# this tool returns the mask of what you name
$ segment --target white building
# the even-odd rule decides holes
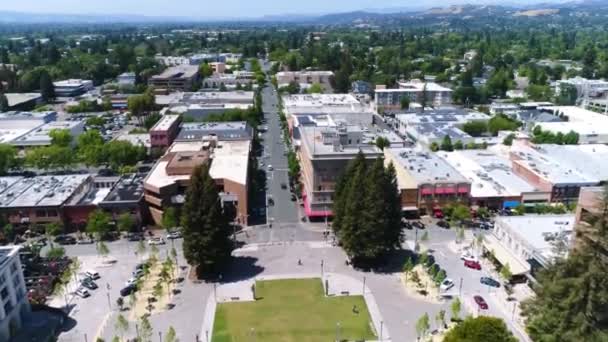
[[[19,246],[5,246],[0,248],[0,305],[0,341],[9,341],[11,337],[11,333],[21,328],[24,317],[30,312],[30,308],[26,293],[26,288],[23,276],[19,254]]]
[[[556,113],[562,114],[569,120],[564,122],[543,122],[538,124],[543,131],[549,131],[555,134],[559,133],[566,134],[573,131],[579,134],[579,144],[608,144],[608,116],[578,107],[572,106],[556,106],[550,108]]]
[[[83,121],[53,121],[36,128],[9,142],[14,146],[20,147],[43,146],[47,146],[51,144],[52,139],[50,135],[51,131],[56,129],[61,130],[68,130],[72,136],[73,140],[72,143],[75,144],[77,137],[84,132],[85,122]]]
[[[514,216],[498,216],[492,233],[484,235],[483,245],[485,250],[492,253],[503,266],[508,264],[512,274],[516,276],[526,276],[534,279],[534,273],[540,268],[545,267],[558,256],[566,256],[574,228],[575,218],[574,213],[564,215],[536,215]],[[561,249],[564,253],[560,255],[555,252],[560,251],[559,244],[563,244]]]
[[[73,97],[81,95],[94,88],[93,81],[89,80],[75,79],[70,79],[62,81],[54,82],[55,92],[56,97]]]
[[[575,87],[579,98],[587,95],[591,97],[595,97],[604,92],[608,91],[608,81],[587,79],[579,76],[564,80],[559,80],[556,82],[556,86],[555,90],[557,95],[561,94],[561,90],[564,85],[569,85]]]
[[[414,80],[407,82],[399,82],[399,89],[375,89],[375,102],[377,110],[397,110],[401,109],[401,99],[408,98],[410,102],[414,102],[421,103],[423,98],[423,93],[425,95],[427,106],[433,106],[437,107],[452,103],[451,102],[452,90],[433,82],[426,82],[418,80]]]
[[[119,85],[126,86],[131,86],[135,85],[136,80],[136,76],[134,72],[127,72],[117,76],[117,82]]]

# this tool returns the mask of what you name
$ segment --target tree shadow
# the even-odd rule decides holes
[[[257,264],[258,258],[253,257],[249,256],[237,256],[232,258],[230,265],[226,269],[219,281],[225,283],[240,281],[249,279],[253,278],[258,275],[264,271],[264,267]]]
[[[416,252],[409,250],[401,249],[392,252],[380,258],[372,260],[359,261],[353,262],[353,267],[358,270],[366,272],[385,274],[400,272],[402,272],[404,263],[408,257],[415,261],[416,257]]]

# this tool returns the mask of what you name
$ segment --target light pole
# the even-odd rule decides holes
[[[324,261],[322,258],[321,263],[321,275],[323,279],[324,273]]]
[[[159,331],[159,341],[162,342],[162,333],[163,332]]]
[[[214,283],[214,298],[217,303],[217,285],[218,284]]]
[[[206,338],[206,342],[209,342],[209,332],[207,329],[205,332]]]
[[[461,276],[460,280],[459,289],[459,297],[461,297],[462,291],[463,279]]]
[[[363,284],[362,295],[365,295],[366,279],[365,275],[363,278]]]
[[[336,327],[336,341],[339,342],[340,340],[340,326],[341,326],[340,322],[337,322]]]
[[[381,321],[380,324],[380,340],[378,341],[382,342],[383,340],[383,321]]]
[[[512,319],[512,321],[514,321],[514,317],[517,303],[515,301],[513,304]]]
[[[84,341],[87,342],[88,342],[87,335],[85,332],[84,337]]]

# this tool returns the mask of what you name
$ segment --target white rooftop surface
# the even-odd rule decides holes
[[[248,166],[250,145],[250,141],[232,141],[228,142],[218,142],[218,146],[214,150],[211,166],[209,172],[212,178],[217,179],[226,179],[243,185],[247,183]]]
[[[574,168],[559,162],[550,156],[544,154],[529,146],[513,146],[511,150],[519,159],[514,161],[525,165],[537,175],[542,178],[554,184],[575,184],[573,185],[587,184],[591,185],[599,182],[599,180],[585,174],[581,173]]]
[[[452,89],[442,86],[434,82],[423,82],[419,80],[413,80],[409,82],[400,82],[399,84],[400,90],[423,91],[426,85],[426,91],[433,92],[451,92]]]
[[[184,142],[176,142],[170,147],[168,152],[193,152],[202,150],[204,146],[206,146],[210,144],[208,142],[200,141],[186,141]]]
[[[428,151],[417,148],[389,148],[388,152],[392,154],[394,158],[405,170],[417,184],[415,185],[443,183],[465,183],[469,181],[464,177],[452,166],[433,152]]]
[[[589,178],[601,181],[608,181],[608,146],[601,144],[577,145],[564,145],[544,144],[542,145],[537,145],[537,151],[552,159],[557,163],[575,170],[579,173],[588,176]]]
[[[145,183],[157,188],[161,188],[175,183],[179,181],[185,181],[190,179],[190,175],[168,175],[166,171],[167,166],[170,161],[163,161],[161,160],[152,170],[146,178]]]
[[[58,81],[54,82],[54,86],[57,87],[75,87],[87,84],[92,84],[92,80],[72,79],[67,79],[69,80]]]
[[[142,145],[146,147],[151,147],[151,142],[150,135],[147,133],[139,133],[135,134],[131,133],[127,133],[119,136],[114,139],[120,141],[125,141],[129,142],[134,145]]]
[[[33,100],[41,98],[41,94],[39,93],[5,93],[5,95],[8,101],[9,106],[11,107]]]
[[[565,232],[567,234],[573,232],[575,221],[575,214],[566,214],[564,215],[536,215],[514,216],[500,216],[496,219],[505,223],[515,233],[530,244],[540,255],[547,259],[551,259],[553,255],[553,248],[550,242],[545,237],[553,234]]]
[[[331,71],[281,71],[283,72],[278,72],[276,75],[277,77],[288,76],[296,75],[301,76],[318,75],[323,76],[330,76],[335,74]]]
[[[477,198],[506,197],[519,196],[523,193],[536,191],[536,189],[522,178],[512,172],[511,167],[511,161],[492,152],[485,150],[469,150],[465,151],[445,152],[438,152],[438,154],[461,173],[465,177],[471,182],[471,197]]]
[[[14,144],[19,145],[24,143],[33,144],[39,143],[43,144],[50,143],[51,139],[49,135],[50,132],[55,129],[64,129],[71,130],[80,125],[84,125],[83,121],[53,121],[38,127],[30,131],[24,135],[13,141]]]
[[[58,206],[64,203],[74,192],[80,186],[91,176],[89,175],[67,175],[63,176],[40,176],[32,178],[23,178],[16,182],[5,191],[0,194],[0,207],[25,207],[48,206]]]
[[[165,115],[149,130],[152,131],[164,131],[168,130],[179,118],[179,115]]]
[[[44,125],[44,120],[35,120],[27,119],[25,120],[3,120],[0,124],[0,143],[9,143],[22,136],[25,135],[31,131]]]
[[[353,95],[349,94],[304,94],[302,95],[291,95],[283,97],[283,103],[286,108],[313,107],[311,108],[334,107],[341,107],[360,106],[361,104]]]

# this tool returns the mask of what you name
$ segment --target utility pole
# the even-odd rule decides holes
[[[365,275],[363,278],[363,284],[362,295],[365,295],[366,279]]]
[[[461,276],[460,280],[459,289],[459,297],[461,297],[462,293],[463,278]]]

